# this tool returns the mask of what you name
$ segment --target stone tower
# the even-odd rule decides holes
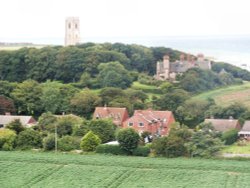
[[[67,19],[66,17],[65,24],[65,46],[71,45],[75,45],[79,43],[80,43],[80,21],[78,17],[68,17]]]

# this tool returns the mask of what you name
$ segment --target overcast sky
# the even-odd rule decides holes
[[[80,18],[81,30],[81,39],[92,37],[121,37],[168,36],[185,36],[216,35],[250,35],[250,0],[1,0],[0,7],[0,41],[6,39],[31,38],[59,38],[63,39],[65,18],[69,16],[76,16]]]

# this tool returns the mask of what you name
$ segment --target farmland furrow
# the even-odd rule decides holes
[[[53,168],[49,168],[41,174],[40,174],[36,176],[28,182],[25,182],[23,186],[21,187],[31,187],[41,181],[42,181],[53,174],[54,173],[55,173],[60,170],[60,169],[64,167],[64,165],[58,165]]]

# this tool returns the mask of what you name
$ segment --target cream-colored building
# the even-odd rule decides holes
[[[79,42],[80,44],[80,21],[78,17],[68,17],[67,19],[66,17],[65,24],[65,46],[74,45],[78,44]]]

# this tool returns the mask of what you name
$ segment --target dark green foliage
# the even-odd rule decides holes
[[[105,143],[111,141],[115,139],[115,133],[116,127],[111,120],[107,120],[101,119],[99,120],[91,120],[89,123],[88,128],[101,139],[102,143]]]
[[[72,135],[75,136],[83,137],[89,130],[89,121],[83,121],[83,123],[77,126],[75,126],[73,127],[73,131]]]
[[[133,150],[132,153],[133,156],[138,156],[147,157],[150,153],[150,148],[146,146],[139,146]]]
[[[52,113],[48,112],[47,113],[43,113],[39,118],[38,121],[38,125],[39,129],[43,131],[54,132],[55,130],[55,124],[57,120],[57,119]]]
[[[90,118],[91,115],[94,111],[95,107],[100,105],[101,103],[101,99],[93,92],[88,89],[86,89],[80,92],[81,93],[76,93],[72,99],[71,98],[70,105],[72,112],[80,116],[83,116],[87,118]]]
[[[80,149],[80,143],[81,139],[76,137],[68,136],[64,136],[58,140],[58,149],[62,151],[69,151],[77,149]]]
[[[237,141],[238,137],[238,130],[234,129],[230,129],[232,130],[229,130],[223,133],[221,138],[225,145],[231,145]]]
[[[55,148],[55,135],[53,134],[49,134],[48,136],[43,139],[43,149],[48,151],[56,149]]]
[[[178,106],[182,105],[185,101],[186,100],[190,97],[188,93],[184,90],[180,89],[176,89],[169,93],[167,93],[162,96],[153,103],[161,110],[166,110],[175,111],[178,107]]]
[[[246,114],[248,110],[247,109],[243,104],[239,103],[235,103],[225,107],[223,107],[215,105],[210,106],[210,108],[206,111],[206,115],[207,117],[212,116],[215,118],[222,119],[228,119],[230,116],[236,119],[240,118],[242,116],[243,118],[244,114]]]
[[[97,153],[109,154],[118,155],[128,155],[128,152],[120,147],[119,145],[105,145],[103,144],[98,146],[97,145],[96,152]]]
[[[117,139],[122,149],[126,150],[127,151],[131,154],[132,154],[133,149],[137,148],[139,141],[140,137],[139,135],[134,129],[130,128],[126,128],[119,130],[117,135]]]
[[[244,80],[250,81],[250,75],[249,71],[245,70],[230,64],[224,63],[213,63],[212,70],[219,73],[223,68],[226,72],[227,72],[234,76],[236,78],[240,78]]]
[[[7,128],[16,132],[16,134],[18,134],[23,131],[24,131],[25,128],[24,128],[19,119],[17,119],[11,122],[12,123],[7,124],[6,128]]]
[[[7,129],[0,129],[0,150],[13,150],[15,144],[16,138],[16,133],[14,131]]]
[[[39,132],[32,129],[26,129],[19,134],[17,138],[17,147],[23,149],[38,148],[42,147],[42,137],[40,133]]]
[[[132,79],[130,76],[129,71],[125,69],[123,65],[122,65],[118,62],[109,62],[107,63],[103,63],[98,66],[99,72],[98,77],[101,87],[116,87],[124,89],[128,87],[132,84]]]
[[[189,131],[186,127],[182,128],[178,127],[172,127],[168,136],[161,137],[154,140],[152,144],[152,148],[153,150],[156,154],[157,155],[168,157],[172,157],[187,156],[187,148],[185,144],[189,142],[191,140],[192,132]]]
[[[55,124],[56,128],[57,126],[57,133],[59,137],[67,135],[71,135],[73,132],[73,130],[75,126],[79,126],[82,122],[82,119],[76,116],[77,117],[70,115],[65,115],[67,116],[63,116],[58,118],[56,123]]]
[[[40,114],[42,110],[41,95],[42,97],[42,89],[38,82],[37,82],[33,80],[27,80],[22,83],[18,84],[11,94],[11,96],[14,100],[17,107],[18,114],[19,113],[33,114],[35,115]]]
[[[191,69],[190,69],[186,72],[180,77],[180,84],[182,88],[189,92],[196,93],[208,90],[213,89],[217,87],[225,85],[238,83],[239,82],[232,77],[223,75],[221,76],[217,74],[212,71],[208,70],[204,70],[197,68],[193,68]]]
[[[175,116],[176,120],[182,124],[184,124],[191,128],[193,128],[199,124],[204,121],[205,117],[204,115],[207,110],[210,106],[214,104],[214,101],[210,101],[198,100],[191,99],[193,100],[189,100],[185,101],[185,103],[178,107],[176,111],[175,112]]]
[[[196,132],[195,132],[191,138],[190,142],[187,143],[186,146],[191,157],[210,157],[214,155],[222,148],[223,144],[221,140],[220,139],[219,134],[215,131],[213,129],[211,125],[209,124],[201,124],[200,129]]]
[[[91,131],[89,131],[82,139],[80,144],[80,148],[84,151],[95,151],[96,147],[101,143],[101,139]]]

